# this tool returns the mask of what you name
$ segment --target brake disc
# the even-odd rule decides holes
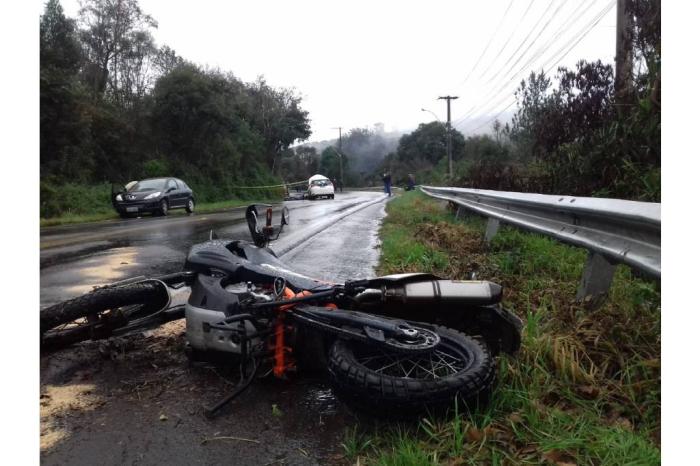
[[[404,335],[388,338],[382,343],[390,348],[402,352],[423,352],[431,350],[437,346],[440,342],[440,337],[437,333],[427,329],[418,327],[409,327],[404,330]]]

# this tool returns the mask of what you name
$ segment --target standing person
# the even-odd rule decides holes
[[[384,192],[390,196],[391,196],[391,176],[389,172],[387,172],[383,174],[382,180],[384,183]]]
[[[408,189],[409,191],[414,189],[415,187],[415,178],[413,174],[409,174],[408,177]]]

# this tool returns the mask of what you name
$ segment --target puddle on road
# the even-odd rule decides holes
[[[92,290],[94,286],[99,286],[127,278],[141,275],[152,276],[172,272],[181,268],[184,261],[185,253],[162,245],[130,246],[111,248],[93,253],[73,261],[69,266],[60,263],[48,266],[42,269],[40,279],[41,288],[40,299],[41,308],[81,295]]]
[[[338,413],[339,409],[339,402],[333,393],[330,387],[319,386],[317,387],[310,387],[303,399],[303,404],[310,409],[323,415],[334,415]]]

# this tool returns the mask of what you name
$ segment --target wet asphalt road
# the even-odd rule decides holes
[[[201,403],[212,403],[230,388],[220,376],[207,370],[188,367],[181,349],[183,338],[181,321],[173,323],[172,336],[146,338],[141,345],[110,360],[99,360],[96,348],[88,346],[41,357],[42,394],[52,387],[67,391],[88,383],[90,396],[98,396],[97,406],[54,416],[53,424],[63,433],[61,439],[42,454],[42,464],[322,464],[338,462],[345,428],[357,421],[353,413],[337,400],[322,376],[301,375],[290,381],[258,381],[223,415],[212,421],[201,417]],[[231,212],[164,218],[148,218],[45,229],[41,233],[41,307],[82,294],[97,285],[136,275],[156,275],[180,270],[190,245],[206,240],[212,228],[220,238],[249,239],[243,208]],[[335,200],[289,201],[291,223],[272,247],[295,271],[330,281],[373,276],[378,254],[376,233],[384,213],[385,199],[382,194],[367,192],[338,193]],[[202,439],[223,436],[248,440],[223,440],[202,444]],[[170,419],[159,423],[162,412]]]
[[[221,239],[250,239],[244,216],[244,207],[227,212],[185,216],[143,218],[41,229],[40,274],[40,299],[42,308],[90,291],[92,287],[139,275],[152,276],[181,270],[189,248],[194,244],[207,240],[212,229]],[[319,278],[344,281],[348,274],[364,276],[372,273],[376,256],[373,239],[383,211],[384,195],[372,192],[338,193],[334,200],[302,201],[289,201],[285,203],[290,210],[291,223],[271,246],[294,270]]]

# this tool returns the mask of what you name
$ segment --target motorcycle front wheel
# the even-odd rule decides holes
[[[495,378],[495,362],[489,350],[481,341],[445,327],[438,327],[437,332],[442,340],[432,352],[410,353],[393,352],[381,347],[343,340],[336,340],[331,347],[328,366],[332,382],[341,398],[358,407],[374,413],[401,416],[408,416],[427,411],[442,411],[455,407],[455,402],[473,404],[476,400],[485,401],[492,391]]]

